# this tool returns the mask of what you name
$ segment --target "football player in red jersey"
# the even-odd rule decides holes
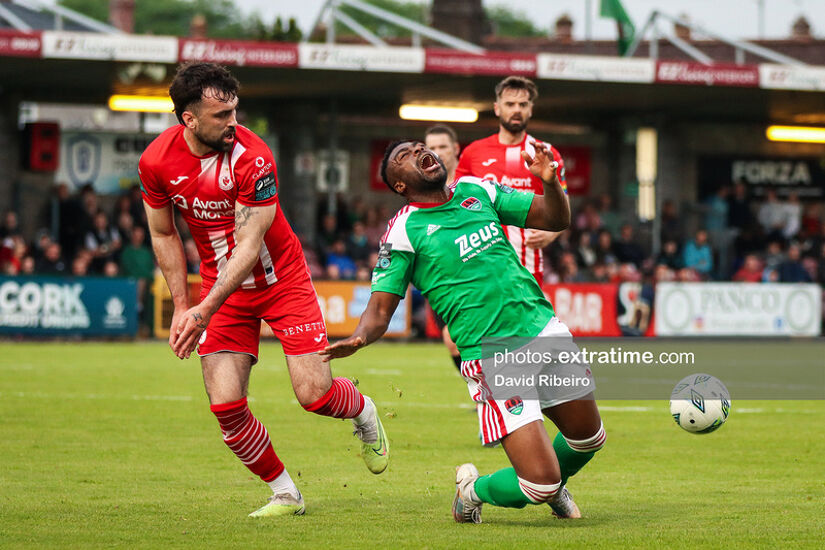
[[[273,495],[263,507],[249,515],[255,517],[304,514],[304,500],[273,448],[266,428],[253,416],[246,401],[250,370],[257,361],[261,320],[267,323],[281,341],[296,398],[307,411],[326,416],[352,419],[368,468],[376,474],[385,470],[388,462],[388,444],[374,403],[345,378],[335,378],[317,353],[327,346],[326,328],[300,245],[279,205],[275,160],[263,140],[236,122],[239,82],[223,67],[208,63],[193,63],[180,66],[169,90],[180,125],[167,129],[146,148],[139,162],[141,185],[155,255],[172,295],[174,307],[169,343],[176,356],[184,360],[198,347],[206,391],[226,444],[251,471],[272,487]],[[175,226],[173,204],[187,223],[201,258],[202,287],[199,305],[188,307],[186,264],[182,243]]]
[[[455,175],[456,179],[468,175],[490,180],[524,191],[531,191],[539,195],[543,193],[542,182],[531,173],[520,155],[525,150],[532,158],[535,154],[535,143],[540,142],[526,132],[532,113],[533,104],[538,95],[536,85],[526,77],[510,76],[499,82],[495,89],[496,99],[493,109],[500,122],[498,133],[471,143],[463,150]],[[559,233],[505,226],[508,238],[515,249],[520,261],[534,276],[541,286],[543,282],[543,249],[556,239]],[[554,161],[558,163],[557,176],[566,194],[565,170],[561,154],[548,143]]]

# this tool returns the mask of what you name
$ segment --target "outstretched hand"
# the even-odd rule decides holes
[[[531,173],[546,183],[554,182],[558,163],[554,161],[548,145],[540,142],[535,142],[535,156],[531,157],[526,151],[522,151],[521,155]]]
[[[323,362],[329,362],[331,359],[347,357],[353,354],[359,349],[366,345],[364,338],[357,336],[352,336],[344,340],[339,341],[327,346],[326,348],[319,353]]]

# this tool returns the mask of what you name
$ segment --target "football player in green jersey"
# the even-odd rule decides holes
[[[453,517],[458,522],[480,523],[482,504],[520,508],[530,504],[548,503],[558,518],[582,517],[565,486],[568,478],[580,470],[605,443],[605,432],[594,400],[591,374],[586,365],[578,365],[580,378],[587,382],[558,400],[497,399],[482,372],[482,341],[491,338],[556,336],[570,338],[569,329],[559,320],[532,275],[522,266],[503,232],[502,224],[557,232],[569,227],[570,208],[556,176],[556,166],[546,145],[538,143],[534,157],[521,153],[530,171],[543,181],[544,195],[516,191],[506,186],[467,176],[448,186],[444,164],[420,142],[409,141],[390,144],[382,163],[382,176],[389,187],[409,201],[390,222],[381,244],[377,264],[373,273],[371,298],[353,335],[326,348],[321,354],[327,360],[345,357],[380,338],[410,282],[428,298],[434,310],[446,320],[462,358],[462,371],[472,399],[481,405],[478,416],[484,444],[500,440],[512,466],[482,477],[471,463],[457,468]],[[543,427],[543,414],[556,424],[561,432],[552,441]]]

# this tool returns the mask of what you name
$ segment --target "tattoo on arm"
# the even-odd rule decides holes
[[[235,218],[235,229],[237,230],[243,228],[247,224],[249,220],[256,212],[248,206],[243,206],[238,210],[236,211]]]
[[[197,327],[202,329],[206,329],[207,327],[206,323],[203,322],[203,318],[201,314],[199,313],[194,313],[193,316],[193,320],[194,318]]]

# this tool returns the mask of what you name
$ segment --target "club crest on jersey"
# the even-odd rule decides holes
[[[233,188],[233,183],[231,177],[227,175],[225,175],[220,178],[219,182],[219,186],[222,190],[227,191]]]
[[[460,203],[460,206],[466,209],[473,211],[479,211],[482,207],[481,202],[477,198],[473,197],[469,197]]]
[[[519,396],[515,396],[505,401],[505,407],[511,414],[516,415],[520,415],[523,410],[523,400]]]

